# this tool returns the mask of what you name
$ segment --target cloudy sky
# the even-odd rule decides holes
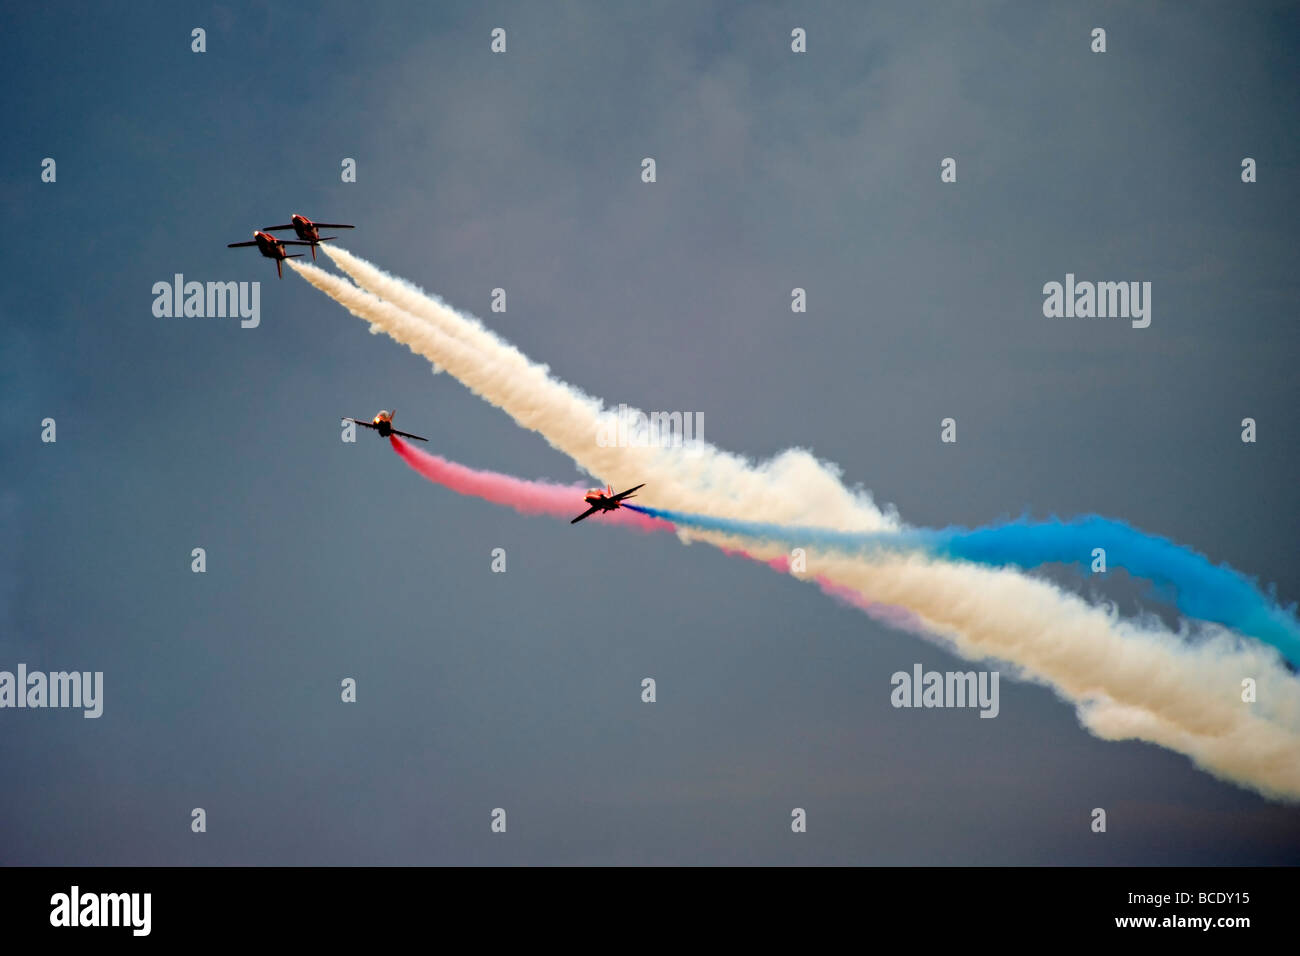
[[[808,448],[918,526],[1099,512],[1174,538],[1300,599],[1297,332],[1298,13],[1285,5],[1083,4],[454,3],[359,6],[316,4],[25,5],[4,32],[3,286],[0,669],[104,671],[104,713],[0,710],[0,862],[28,864],[664,863],[1196,864],[1300,862],[1300,812],[1211,777],[1169,750],[1094,739],[1050,689],[1004,679],[999,717],[890,707],[892,672],[969,666],[923,638],[892,630],[796,581],[673,539],[519,516],[423,483],[376,440],[340,443],[337,419],[392,408],[441,455],[527,477],[578,480],[575,464],[318,293],[235,242],[293,213],[357,224],[345,246],[480,316],[529,355],[607,403],[702,413],[709,441],[760,460],[792,446]],[[1152,322],[1044,318],[1042,285],[1065,277],[1152,282]],[[179,273],[193,281],[260,281],[261,322],[154,316],[152,286]],[[1135,610],[1138,592],[1117,580],[1110,595]],[[1091,808],[1108,809],[1109,833],[1089,832]],[[808,833],[790,833],[790,808],[807,808]],[[494,287],[508,289],[508,312],[488,312]],[[938,441],[946,416],[958,419],[958,443]],[[494,807],[508,810],[508,833],[489,832]],[[1241,183],[1242,157],[1257,159],[1258,183]],[[492,548],[507,549],[508,573],[490,572]],[[807,289],[808,312],[791,313],[791,288]],[[940,183],[942,158],[957,159],[957,183]],[[644,676],[659,683],[654,706],[639,701]],[[1259,441],[1240,442],[1242,418],[1258,421]],[[357,703],[339,701],[342,678],[357,680]],[[192,808],[206,809],[207,833],[190,832]],[[1106,28],[1107,52],[1090,52],[1092,28]],[[507,30],[507,52],[488,49],[494,27]],[[641,182],[642,158],[656,159],[657,183]],[[807,53],[790,51],[793,28],[807,30]],[[207,573],[190,572],[194,547],[206,549]],[[340,181],[343,158],[356,159],[356,183]],[[56,419],[57,443],[40,441],[44,418]],[[41,182],[42,158],[56,160],[57,181]],[[191,52],[193,28],[206,29],[206,53]]]

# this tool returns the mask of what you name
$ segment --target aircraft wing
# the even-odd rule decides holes
[[[413,439],[428,442],[427,438],[402,431],[393,429],[391,433],[397,435]]]
[[[628,489],[613,496],[611,500],[620,501],[628,497],[632,496],[632,493],[644,487],[644,483]]]
[[[601,509],[597,507],[593,506],[583,513],[571,520],[571,524],[575,524]]]
[[[228,248],[256,246],[258,242],[254,241],[248,241],[232,243],[228,244]]]
[[[377,429],[376,425],[369,421],[364,421],[351,418],[343,418],[342,421],[353,422],[354,424],[373,429]]]
[[[284,224],[278,225],[263,227],[262,232],[271,232],[281,230],[290,230],[294,229],[293,224]]]

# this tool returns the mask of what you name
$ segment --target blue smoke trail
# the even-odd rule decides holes
[[[1152,582],[1158,598],[1171,601],[1185,616],[1218,623],[1276,647],[1293,666],[1300,667],[1300,625],[1293,605],[1285,608],[1260,590],[1252,580],[1227,565],[1215,565],[1208,558],[1173,541],[1141,531],[1122,522],[1093,515],[1066,521],[1054,518],[1040,523],[1023,520],[979,528],[907,529],[894,532],[847,532],[830,529],[743,521],[626,504],[630,508],[679,526],[799,546],[818,546],[857,553],[884,552],[920,552],[940,559],[961,560],[989,566],[1031,568],[1054,562],[1071,565],[1085,571],[1092,566],[1094,548],[1104,548],[1107,568],[1124,568],[1131,576]]]

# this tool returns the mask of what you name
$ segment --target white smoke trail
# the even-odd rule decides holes
[[[1075,705],[1084,725],[1105,739],[1142,739],[1186,754],[1206,770],[1279,799],[1300,801],[1300,682],[1284,670],[1275,651],[1239,640],[1219,628],[1204,628],[1193,643],[1158,626],[1123,622],[1046,582],[1012,571],[916,557],[858,557],[808,550],[808,572],[853,589],[870,601],[906,607],[966,658],[1007,660],[1026,677],[1049,685]],[[478,323],[336,247],[326,251],[370,292],[311,266],[291,261],[291,267],[350,311],[439,366],[604,480],[633,484],[646,481],[645,499],[654,505],[782,523],[806,522],[816,509],[822,522],[848,530],[878,530],[897,525],[864,495],[845,488],[834,469],[797,450],[759,466],[710,447],[678,448],[601,447],[595,440],[603,411],[599,402],[558,381]],[[692,532],[691,537],[772,559],[781,555],[775,546],[712,533]],[[1243,679],[1256,681],[1257,702],[1241,701]]]
[[[865,493],[846,489],[836,468],[820,461],[804,450],[790,450],[761,466],[703,443],[695,447],[602,447],[597,442],[598,429],[616,422],[617,412],[603,409],[600,401],[551,376],[547,367],[533,362],[470,316],[462,315],[432,296],[338,247],[322,247],[336,264],[366,290],[399,309],[426,322],[428,335],[411,339],[393,336],[427,358],[434,352],[448,359],[431,359],[525,427],[536,431],[599,480],[625,486],[640,483],[652,472],[656,488],[645,491],[657,501],[690,501],[711,512],[753,517],[756,504],[775,521],[790,523],[828,523],[847,530],[873,531],[895,529],[897,521],[883,514]],[[303,275],[364,319],[368,315],[351,308],[360,299],[339,299],[355,287],[324,272],[320,278],[303,271]]]

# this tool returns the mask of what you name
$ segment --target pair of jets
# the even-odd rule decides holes
[[[635,497],[634,493],[644,486],[644,483],[617,494],[612,491],[612,485],[607,485],[605,489],[594,489],[584,493],[584,501],[588,506],[587,510],[570,521],[575,524],[595,513],[617,510],[627,498]],[[353,418],[344,418],[341,420],[375,430],[382,438],[395,435],[427,442],[427,438],[395,429],[391,423],[396,411],[381,410],[369,421],[360,420]]]
[[[352,225],[329,223],[317,223],[299,214],[293,214],[290,223],[266,227],[253,233],[254,240],[227,244],[229,248],[257,246],[263,256],[275,260],[278,276],[282,279],[282,261],[288,258],[302,257],[303,254],[287,254],[284,248],[289,245],[310,246],[313,262],[316,257],[315,247],[318,243],[338,238],[334,236],[321,237],[319,232],[320,228],[335,229],[352,229]],[[293,229],[299,240],[282,240],[271,234],[272,231]]]

